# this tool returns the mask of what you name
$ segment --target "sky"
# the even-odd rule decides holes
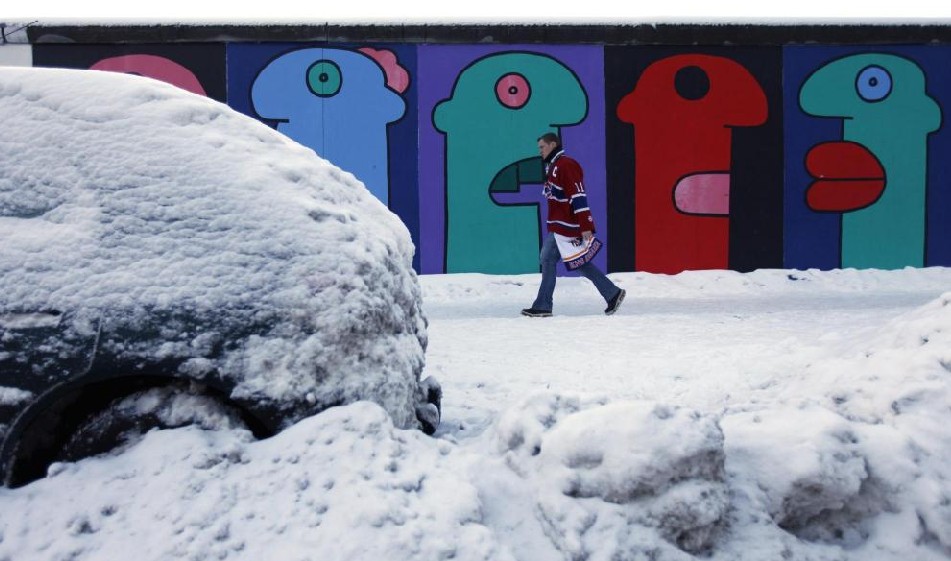
[[[0,169],[18,180],[0,183],[0,196],[26,216],[0,216],[0,297],[0,326],[11,333],[9,313],[35,301],[55,304],[206,301],[218,307],[250,291],[256,302],[280,302],[299,311],[275,339],[255,336],[226,345],[254,375],[241,389],[283,399],[314,391],[311,356],[324,357],[330,395],[346,396],[345,404],[301,419],[270,439],[256,441],[244,427],[225,424],[151,431],[110,454],[51,465],[46,477],[18,489],[0,489],[0,560],[60,561],[307,560],[604,561],[618,559],[738,561],[948,561],[951,543],[951,269],[694,271],[671,275],[630,272],[609,275],[628,295],[617,314],[604,316],[604,302],[585,278],[559,278],[552,318],[519,316],[535,297],[540,275],[412,275],[408,231],[347,172],[223,105],[138,76],[32,68],[0,70],[0,115],[6,127]],[[442,422],[432,438],[406,425],[401,404],[392,402],[421,353],[419,325],[425,326],[425,364],[419,374],[442,383]],[[146,359],[199,354],[209,338],[199,334],[188,345],[171,342],[135,348]],[[408,306],[379,329],[347,322]],[[1,387],[0,403],[8,406],[30,397],[24,389]],[[372,335],[402,332],[411,335],[394,346]],[[140,127],[148,127],[148,142],[127,142]],[[399,305],[364,298],[397,293]],[[378,389],[355,401],[351,392],[370,386]],[[315,338],[302,336],[310,320],[318,322]],[[272,190],[260,205],[260,184]],[[148,406],[149,394],[128,405]],[[372,378],[391,367],[391,378]]]
[[[105,0],[95,0],[79,3],[62,0],[46,0],[37,2],[6,2],[0,13],[0,18],[7,20],[98,20],[252,22],[412,22],[423,23],[515,21],[529,23],[569,22],[632,23],[678,21],[846,22],[907,21],[948,21],[951,17],[943,3],[926,0],[909,0],[902,2],[827,2],[820,0],[806,0],[782,3],[747,0],[726,0],[718,2],[696,2],[688,0],[671,0],[663,2],[619,2],[612,0],[551,0],[543,2],[512,2],[504,0],[488,0],[477,2],[400,2],[388,0],[308,4],[292,0],[279,0],[268,2],[244,2],[225,8],[222,4],[179,0],[117,3]]]

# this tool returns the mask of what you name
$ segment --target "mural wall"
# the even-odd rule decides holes
[[[541,192],[542,168],[535,140],[546,131],[560,133],[567,152],[580,162],[598,234],[607,244],[597,263],[609,271],[645,271],[671,274],[690,269],[822,268],[901,268],[951,264],[951,135],[943,125],[951,104],[951,46],[860,47],[802,46],[724,47],[564,45],[233,43],[0,45],[0,64],[80,68],[134,73],[164,81],[220,101],[279,130],[355,176],[406,224],[418,248],[414,265],[420,273],[537,273],[538,253],[545,231],[546,209]]]
[[[33,66],[54,67],[126,72],[164,81],[200,95],[205,95],[223,103],[226,98],[224,45],[218,44],[95,45],[75,45],[65,43],[33,45]]]

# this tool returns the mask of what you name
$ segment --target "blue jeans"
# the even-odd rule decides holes
[[[542,246],[539,257],[541,266],[542,278],[537,297],[531,308],[551,311],[553,307],[553,297],[556,281],[556,266],[561,260],[554,235],[549,233]],[[621,290],[597,268],[592,261],[577,269],[581,274],[592,282],[606,302],[610,301]]]

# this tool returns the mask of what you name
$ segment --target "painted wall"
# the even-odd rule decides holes
[[[943,125],[951,103],[951,46],[607,46],[603,45],[236,42],[228,43],[0,45],[0,64],[86,68],[142,74],[220,101],[279,130],[355,175],[408,226],[418,249],[414,265],[421,273],[468,272],[511,274],[535,272],[546,216],[536,138],[546,131],[561,133],[567,152],[581,163],[598,233],[607,244],[597,263],[606,270],[675,273],[690,269],[822,268],[951,266],[951,136]]]

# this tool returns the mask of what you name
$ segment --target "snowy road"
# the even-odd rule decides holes
[[[818,272],[762,271],[745,274],[726,272],[689,272],[675,276],[623,273],[610,275],[629,294],[619,313],[609,318],[600,313],[604,305],[591,285],[579,277],[558,280],[554,318],[524,318],[517,314],[533,300],[538,274],[496,278],[473,275],[423,276],[424,309],[430,319],[426,374],[438,376],[446,389],[444,424],[439,433],[466,437],[489,425],[499,411],[530,392],[546,389],[556,392],[601,394],[619,399],[645,399],[715,411],[738,405],[781,399],[783,386],[797,381],[810,363],[851,351],[860,332],[880,328],[897,315],[929,302],[951,287],[948,269],[863,274],[855,271]],[[891,285],[888,278],[907,279]]]

